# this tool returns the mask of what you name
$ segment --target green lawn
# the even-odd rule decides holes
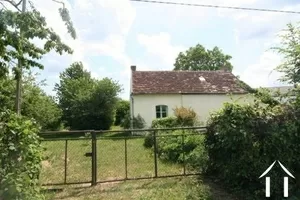
[[[67,186],[62,186],[63,190],[54,192],[46,192],[47,199],[84,200],[98,200],[103,199],[108,200],[129,199],[146,200],[150,199],[169,200],[195,199],[196,200],[235,200],[221,190],[206,181],[196,180],[195,176],[190,177],[150,179],[148,180],[135,180],[119,182],[101,183],[94,187],[88,187],[89,185],[77,185],[78,188]],[[126,177],[125,142],[124,138],[116,137],[125,135],[121,133],[107,134],[97,140],[97,177],[98,181],[121,179]],[[67,173],[66,182],[87,182],[91,181],[91,158],[83,156],[88,152],[91,152],[91,139],[84,140],[68,140],[67,147]],[[154,157],[153,150],[144,148],[143,143],[145,138],[126,139],[127,151],[127,178],[150,177],[154,177]],[[55,141],[45,141],[42,143],[45,148],[45,154],[46,158],[42,164],[41,183],[64,183],[65,179],[64,175],[65,157],[65,150],[66,140],[57,140]],[[183,173],[183,166],[178,164],[164,163],[158,159],[158,175],[177,175]],[[187,168],[186,172],[192,172]]]
[[[183,177],[181,178],[167,178],[151,180],[140,180],[110,183],[100,184],[94,187],[78,188],[66,188],[62,190],[54,192],[47,192],[46,195],[47,199],[56,200],[60,199],[69,200],[103,200],[101,199],[110,200],[184,200],[237,200],[215,185],[208,182],[203,182],[195,178],[197,177]]]
[[[112,137],[102,137],[97,140],[97,177],[98,181],[101,181],[126,178],[125,144],[125,140]],[[91,140],[68,140],[67,157],[67,182],[80,182],[91,181],[91,157],[85,157],[84,154],[91,151]],[[127,139],[127,178],[154,177],[154,158],[152,150],[143,148],[144,138],[137,138],[133,139]],[[65,141],[45,141],[42,145],[46,148],[45,155],[47,159],[43,161],[43,169],[41,175],[41,183],[64,183],[65,149]],[[183,173],[183,167],[180,165],[161,162],[158,158],[158,175],[175,175]]]

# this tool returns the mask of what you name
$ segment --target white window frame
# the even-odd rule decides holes
[[[163,115],[165,112],[165,117],[168,117],[168,106],[166,105],[156,105],[155,108],[155,114],[157,119],[162,118],[164,118]],[[157,108],[159,108],[159,111],[157,111]],[[159,118],[158,116],[159,113]]]

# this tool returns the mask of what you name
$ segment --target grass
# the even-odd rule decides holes
[[[102,137],[97,140],[97,177],[98,181],[121,179],[126,178],[125,149],[125,139],[115,138],[112,134],[111,136]],[[91,157],[85,157],[85,153],[91,152],[91,139],[87,140],[68,140],[67,147],[67,172],[66,182],[86,182],[91,181]],[[132,139],[127,139],[127,178],[152,177],[154,176],[154,160],[153,151],[150,149],[145,149],[143,145],[144,138],[136,138]],[[44,141],[42,145],[46,148],[45,155],[47,159],[43,161],[43,169],[41,175],[41,182],[47,184],[60,183],[64,183],[65,147],[66,143],[65,140],[60,141]],[[164,163],[158,159],[158,175],[177,175],[183,173],[183,166],[176,164]]]
[[[125,200],[129,199],[142,200],[185,200],[183,199],[192,200],[235,200],[235,199],[219,188],[212,184],[200,181],[194,177],[185,177],[181,178],[169,178],[150,180],[124,181],[126,182],[110,183],[100,184],[94,187],[80,188],[66,188],[58,192],[47,192],[47,199],[56,200],[60,199],[69,200],[98,200],[102,199],[109,200]]]
[[[94,187],[84,187],[81,185],[77,188],[66,186],[60,191],[46,193],[47,199],[84,200],[97,200],[104,199],[108,200],[129,199],[146,200],[150,199],[169,200],[183,200],[181,199],[196,200],[235,200],[222,190],[207,181],[203,182],[202,179],[197,179],[194,177],[168,178],[105,183],[101,183]],[[124,179],[126,176],[125,144],[127,147],[127,178],[154,177],[154,157],[153,150],[144,148],[143,143],[145,138],[137,138],[125,139],[120,137],[129,135],[121,132],[117,132],[113,134],[103,134],[97,141],[97,178],[98,182],[109,180]],[[68,143],[64,140],[48,141],[44,141],[42,145],[46,148],[45,155],[46,159],[42,163],[41,183],[51,184],[68,182],[91,182],[91,157],[85,157],[85,153],[91,152],[91,139],[84,140],[68,140]],[[178,175],[183,173],[183,166],[178,164],[170,163],[165,163],[158,159],[158,176],[169,175]],[[65,172],[64,168],[65,164],[65,150],[67,144],[67,162],[66,181],[64,176]],[[188,174],[190,169],[186,168]]]

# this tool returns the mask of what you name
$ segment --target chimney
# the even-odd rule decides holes
[[[136,66],[134,65],[131,66],[131,71],[136,71]]]

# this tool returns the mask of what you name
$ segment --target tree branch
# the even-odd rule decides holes
[[[6,6],[5,6],[3,2],[0,2],[0,3],[6,11],[7,10],[8,10]]]
[[[13,0],[0,0],[1,1],[3,1],[9,3],[19,11],[21,12],[21,9],[18,8],[19,4],[20,5],[23,0],[20,0],[20,2],[16,4]],[[1,4],[3,5],[2,2]]]
[[[57,0],[51,0],[57,3],[61,3],[63,6],[64,8],[65,6],[64,2]]]
[[[20,0],[17,4],[14,5],[19,6],[22,2],[24,0]]]

